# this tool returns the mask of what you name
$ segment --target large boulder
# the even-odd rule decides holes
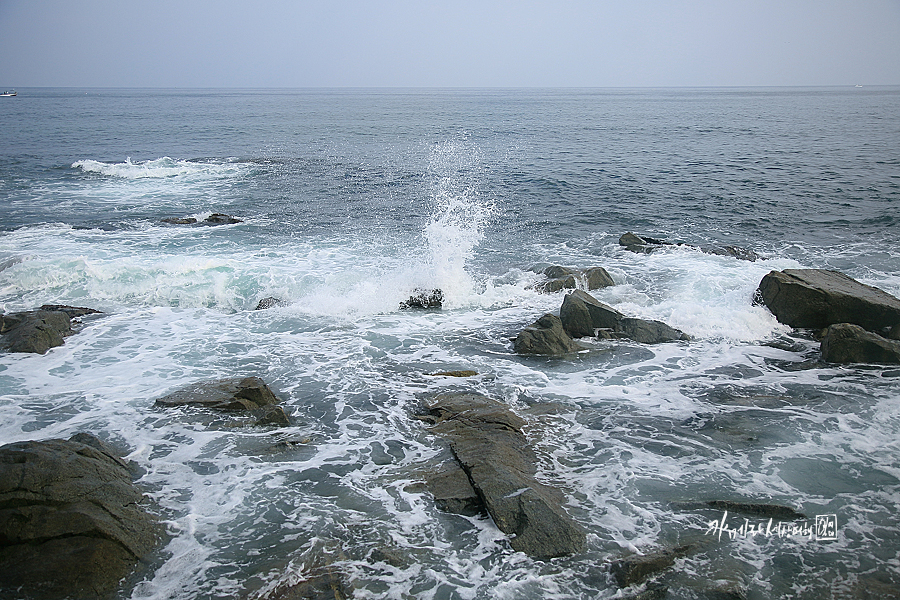
[[[159,542],[162,530],[156,519],[143,509],[143,494],[134,484],[128,467],[118,454],[98,439],[87,434],[78,434],[67,440],[56,439],[13,443],[0,448],[0,598],[57,599],[61,598],[96,599],[111,597],[118,587],[120,580],[131,572],[138,561],[147,556]]]
[[[691,338],[687,334],[664,323],[659,321],[634,318],[624,318],[621,322],[621,329],[617,331],[622,335],[637,342],[647,344],[653,344],[674,341],[689,341]]]
[[[900,364],[900,341],[891,340],[867,331],[860,326],[848,323],[841,323],[829,326],[826,330],[821,342],[822,357],[826,362],[839,363],[867,363]]]
[[[500,403],[484,396],[469,393],[440,394],[426,403],[433,422],[432,431],[448,440],[452,451],[500,531],[516,536],[510,541],[513,548],[536,558],[545,559],[582,552],[586,545],[586,535],[582,528],[566,514],[562,506],[565,499],[562,493],[535,480],[537,457],[520,430],[526,423]]]
[[[653,344],[671,341],[690,340],[688,335],[659,321],[625,317],[622,313],[598,301],[589,294],[581,290],[577,290],[565,296],[560,311],[560,320],[564,329],[573,337],[593,336],[600,333],[602,337],[614,339],[627,338],[645,344]]]
[[[548,313],[544,315],[531,325],[521,331],[514,341],[514,349],[517,354],[559,355],[577,352],[580,348],[565,330],[559,317]]]
[[[861,283],[840,272],[820,269],[791,269],[783,271],[772,271],[761,280],[757,295],[781,323],[797,328],[808,328],[821,329],[837,323],[852,323],[879,334],[900,325],[900,300],[882,290]]]
[[[590,337],[595,335],[598,328],[616,330],[620,328],[621,321],[625,318],[623,314],[609,306],[600,302],[583,290],[577,290],[566,295],[563,301],[560,311],[560,320],[565,330],[574,337]]]
[[[65,337],[72,334],[72,319],[82,316],[100,313],[94,309],[56,305],[45,305],[37,310],[0,315],[0,332],[3,336],[3,344],[7,351],[44,354],[51,348],[63,345]]]

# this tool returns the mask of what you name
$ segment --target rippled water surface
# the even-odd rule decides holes
[[[4,443],[92,432],[120,449],[143,470],[139,482],[168,527],[169,539],[121,593],[127,598],[255,598],[327,565],[337,570],[354,598],[614,598],[642,591],[617,589],[608,563],[629,554],[691,546],[664,578],[666,598],[708,598],[727,591],[746,598],[865,598],[900,586],[900,367],[823,364],[810,332],[792,332],[750,299],[765,273],[786,268],[831,268],[900,296],[900,88],[798,89],[295,91],[234,91],[33,89],[0,103],[0,309],[9,312],[60,302],[104,311],[47,355],[0,354],[0,438]],[[542,563],[515,552],[489,519],[443,514],[417,483],[449,451],[413,415],[423,396],[450,390],[474,390],[506,403],[529,423],[525,433],[539,453],[539,478],[564,490],[568,511],[589,533],[586,553]],[[520,357],[509,340],[545,312],[558,311],[563,294],[536,294],[534,265],[605,266],[617,284],[593,295],[630,316],[661,320],[690,334],[694,340],[650,346],[624,341],[584,341],[584,351],[569,358]],[[204,409],[158,409],[155,399],[189,382],[244,375],[259,375],[275,390],[295,424],[285,428],[253,427]],[[761,517],[729,513],[703,504],[713,499],[790,506],[808,518],[790,533]],[[627,252],[617,242],[626,230],[684,243],[647,255]],[[444,290],[443,310],[419,312],[398,309],[416,288]],[[244,222],[216,227],[167,226],[164,217],[204,218],[219,211]],[[700,252],[697,247],[719,244],[749,248],[766,259],[751,262]],[[834,520],[836,540],[816,537],[817,517]],[[454,369],[474,369],[479,375],[463,380],[427,374]],[[253,311],[266,296],[286,301],[282,307]]]

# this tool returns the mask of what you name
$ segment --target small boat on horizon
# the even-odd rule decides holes
[[[0,97],[15,97],[17,94],[15,90],[11,90],[13,91],[4,91],[1,95],[0,93]]]

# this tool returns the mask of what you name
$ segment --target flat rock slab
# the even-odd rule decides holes
[[[863,284],[840,272],[820,269],[790,269],[783,271],[772,271],[761,280],[758,291],[762,301],[781,323],[797,328],[810,328],[821,329],[837,323],[851,323],[877,333],[894,328],[900,323],[900,299],[874,287]]]
[[[144,496],[133,483],[130,471],[122,459],[100,440],[87,434],[78,434],[69,440],[25,441],[0,447],[0,590],[18,590],[16,594],[33,600],[67,598],[107,598],[115,591],[121,581],[158,543],[162,530],[157,521],[140,507]]]
[[[51,348],[63,345],[65,337],[72,334],[72,319],[87,315],[100,313],[94,309],[59,305],[44,305],[38,310],[19,312],[0,315],[0,334],[3,334],[3,344],[8,351],[15,352],[44,354]]]
[[[258,410],[270,405],[275,405],[279,403],[278,399],[267,385],[259,377],[247,377],[245,378],[231,378],[209,381],[202,381],[184,387],[170,394],[156,400],[156,404],[169,407],[188,405],[197,405],[220,410]]]
[[[536,558],[547,559],[577,553],[584,550],[586,543],[585,531],[561,508],[565,496],[560,492],[535,480],[537,457],[520,430],[526,423],[502,404],[479,394],[463,393],[459,394],[442,394],[431,399],[426,405],[432,416],[432,431],[448,440],[452,451],[500,531],[516,536],[511,539],[512,548]]]

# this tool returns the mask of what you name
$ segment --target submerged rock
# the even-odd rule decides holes
[[[221,213],[214,213],[206,217],[202,222],[193,217],[168,217],[161,219],[161,222],[173,225],[186,225],[209,226],[214,226],[230,224],[242,223],[242,220],[233,216]]]
[[[724,500],[712,500],[705,503],[708,507],[719,510],[744,514],[765,518],[770,518],[782,520],[788,520],[807,519],[806,515],[798,512],[792,508],[787,506],[763,503],[753,503]]]
[[[792,269],[783,271],[772,271],[760,281],[758,295],[767,308],[774,314],[778,321],[791,327],[821,329],[840,323],[851,323],[876,333],[885,333],[900,325],[900,300],[882,290],[861,283],[840,272],[820,269]]]
[[[439,372],[428,374],[430,376],[435,376],[454,377],[463,378],[477,376],[479,372],[472,370],[457,370],[455,371],[449,371]]]
[[[579,282],[587,291],[615,285],[614,281],[607,271],[601,267],[592,267],[584,270],[554,265],[536,271],[550,278],[546,281],[535,285],[536,290],[543,293],[550,293],[565,289],[575,289],[579,287]]]
[[[256,418],[255,425],[290,426],[292,422],[282,407],[278,405],[281,401],[259,377],[239,377],[193,383],[156,400],[156,405],[168,407],[194,405],[212,409],[228,411],[246,411]]]
[[[870,332],[857,325],[846,323],[830,325],[825,331],[821,343],[822,359],[827,362],[837,363],[900,364],[900,341],[887,339],[875,333]]]
[[[260,409],[268,405],[274,405],[279,403],[278,399],[267,385],[258,377],[244,377],[198,382],[184,387],[174,392],[156,400],[156,404],[169,407],[187,405],[196,405],[223,410],[251,410]]]
[[[672,566],[676,559],[684,555],[690,550],[691,546],[682,546],[671,550],[666,550],[645,555],[634,555],[613,562],[610,568],[613,576],[620,588],[624,588],[641,583]]]
[[[621,328],[620,333],[626,337],[640,343],[649,344],[662,343],[672,341],[690,341],[690,336],[662,322],[653,320],[646,320],[635,318],[624,318],[621,322]]]
[[[534,324],[522,330],[514,340],[514,349],[517,354],[559,355],[576,352],[581,349],[573,340],[563,327],[559,317],[548,313],[539,318]]]
[[[400,309],[406,309],[415,308],[420,309],[441,308],[443,300],[443,292],[439,289],[426,290],[417,288],[407,301],[400,303]]]
[[[159,542],[162,530],[157,521],[142,508],[143,495],[134,484],[126,463],[102,441],[87,434],[77,434],[67,441],[59,439],[13,443],[0,448],[0,591],[18,591],[16,596],[33,600],[67,598],[110,598],[121,581]]]
[[[514,534],[511,543],[513,548],[536,558],[545,559],[577,553],[585,550],[586,536],[582,528],[566,514],[562,507],[564,497],[560,492],[538,482],[535,478],[537,457],[520,430],[526,423],[500,403],[479,394],[439,394],[426,403],[433,423],[431,430],[448,441],[454,455],[498,528],[505,533]]]
[[[762,257],[750,250],[730,245],[712,246],[695,246],[679,242],[675,243],[645,236],[639,236],[629,232],[622,235],[619,240],[619,244],[629,251],[648,254],[659,248],[667,246],[679,246],[697,249],[706,254],[729,256],[743,260],[754,262]]]

